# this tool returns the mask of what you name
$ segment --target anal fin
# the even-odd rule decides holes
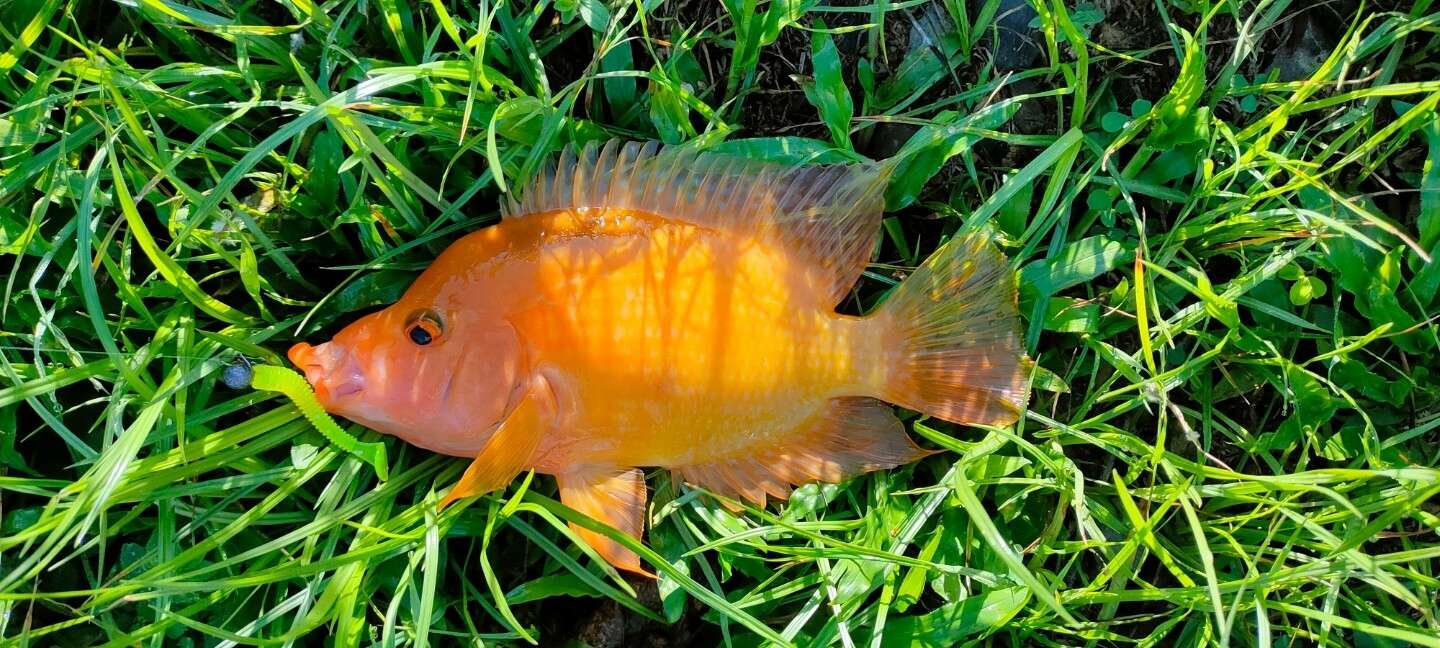
[[[910,463],[933,453],[914,444],[889,406],[876,399],[859,397],[833,398],[774,447],[752,448],[743,455],[711,462],[672,467],[673,471],[684,481],[702,486],[717,493],[763,506],[767,496],[786,500],[791,486],[817,481],[837,482],[871,471]]]
[[[557,474],[561,503],[583,514],[602,522],[639,540],[643,532],[647,494],[643,474],[639,469],[585,468]],[[639,556],[618,542],[601,534],[571,523],[571,528],[604,559],[617,568],[654,578],[654,574],[641,568]]]

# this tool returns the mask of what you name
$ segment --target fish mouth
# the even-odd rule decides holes
[[[355,394],[364,390],[360,385],[352,381],[347,381],[329,389],[332,398],[339,398]]]
[[[293,346],[287,354],[292,364],[303,371],[307,381],[312,387],[321,403],[329,409],[331,404],[337,399],[363,392],[362,377],[349,354],[338,348],[332,343],[324,343],[318,346],[313,346],[302,342]]]

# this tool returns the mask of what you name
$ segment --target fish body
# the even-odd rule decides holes
[[[876,338],[864,330],[866,321],[835,314],[816,283],[794,275],[790,268],[799,261],[780,248],[747,233],[717,231],[640,212],[617,211],[595,217],[562,210],[534,217],[535,225],[551,234],[536,256],[533,299],[515,309],[512,321],[536,365],[553,371],[551,384],[578,405],[542,448],[540,469],[553,473],[581,463],[671,467],[729,459],[772,447],[833,397],[870,392],[884,368]],[[534,231],[513,231],[517,238],[533,238]]]
[[[686,481],[757,503],[787,496],[794,485],[816,480],[836,481],[870,470],[907,463],[928,453],[911,442],[885,400],[959,423],[1004,423],[1024,410],[1026,370],[1019,342],[1013,274],[1000,254],[977,234],[951,240],[867,318],[837,314],[834,308],[857,280],[876,244],[888,166],[782,167],[647,145],[613,143],[566,154],[508,207],[502,222],[459,239],[438,258],[395,305],[357,321],[323,346],[300,344],[290,351],[328,410],[437,452],[473,458],[472,465],[444,502],[501,488],[524,469],[556,475],[564,503],[636,537],[643,531],[644,482],[638,466],[668,467]],[[637,555],[607,537],[576,528],[606,561],[641,572]]]

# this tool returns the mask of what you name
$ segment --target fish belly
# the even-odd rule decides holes
[[[535,362],[558,379],[557,392],[566,404],[550,463],[590,463],[645,466],[681,465],[763,452],[836,396],[871,394],[879,342],[866,334],[865,321],[835,314],[822,293],[824,283],[780,249],[760,239],[671,222],[659,221],[566,237],[547,244],[541,254],[539,286],[543,297],[520,325],[535,353]]]

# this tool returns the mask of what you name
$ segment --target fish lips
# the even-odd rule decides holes
[[[339,399],[363,391],[363,375],[352,356],[332,342],[313,346],[302,342],[293,346],[287,354],[291,362],[303,371],[307,380],[316,392],[317,399],[328,409]]]

